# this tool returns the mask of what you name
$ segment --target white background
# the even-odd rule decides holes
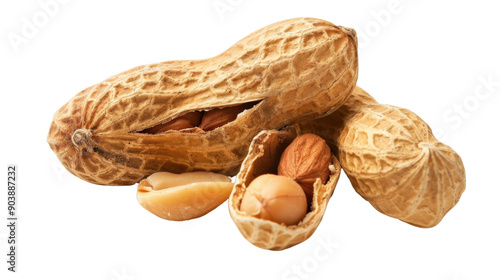
[[[412,279],[440,280],[500,279],[500,196],[499,175],[500,67],[499,6],[497,1],[370,0],[366,1],[261,1],[233,0],[181,1],[62,1],[47,14],[39,1],[2,1],[0,5],[1,148],[1,181],[4,186],[0,194],[1,218],[6,216],[6,164],[15,163],[19,169],[18,274],[6,272],[7,230],[5,217],[0,226],[0,279],[100,279],[107,280],[200,279]],[[380,102],[408,108],[426,120],[442,140],[461,155],[467,171],[467,188],[457,206],[433,229],[421,229],[382,215],[355,193],[346,176],[342,175],[322,222],[313,236],[305,242],[285,251],[273,252],[254,247],[243,238],[230,218],[226,203],[202,218],[183,222],[164,221],[144,210],[135,200],[135,186],[121,187],[96,186],[78,179],[64,170],[45,141],[53,113],[80,90],[134,66],[168,60],[206,58],[218,54],[251,32],[276,21],[301,16],[316,17],[356,29],[359,36],[359,84]],[[36,30],[23,36],[22,31],[27,22],[36,23]],[[16,36],[25,38],[16,44],[10,40]],[[490,79],[489,88],[482,80]]]

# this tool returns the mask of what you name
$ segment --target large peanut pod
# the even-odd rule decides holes
[[[252,141],[248,154],[244,161],[238,174],[236,183],[229,198],[229,211],[232,218],[241,233],[249,242],[258,247],[271,250],[282,250],[291,247],[304,241],[312,235],[321,221],[329,200],[333,193],[340,175],[340,164],[336,157],[332,155],[333,163],[330,167],[331,174],[327,182],[324,186],[318,178],[314,184],[313,196],[310,210],[302,220],[296,225],[290,226],[254,217],[240,210],[241,203],[246,189],[252,181],[260,175],[269,173],[276,174],[281,155],[285,149],[293,140],[298,135],[293,128],[289,127],[281,131],[272,130],[260,132]]]
[[[299,124],[301,133],[315,133],[322,137],[331,145],[337,148],[340,162],[356,191],[382,213],[419,227],[432,227],[438,224],[449,210],[457,204],[466,184],[465,171],[461,158],[453,149],[437,140],[433,135],[430,127],[414,113],[406,109],[394,106],[378,104],[368,93],[357,87],[345,104],[332,114],[320,119]]]
[[[309,119],[319,118],[334,111],[345,101],[354,88],[357,77],[357,44],[354,30],[338,26],[323,20],[308,18],[296,18],[272,24],[249,35],[221,54],[212,58],[193,61],[171,61],[137,67],[109,78],[80,92],[56,112],[48,136],[48,142],[64,166],[73,174],[91,183],[110,185],[126,185],[133,184],[154,172],[163,171],[178,173],[193,171],[211,171],[235,176],[248,150],[252,138],[261,130],[277,128]],[[152,133],[156,127],[192,112],[203,111],[234,106],[248,103],[250,108],[241,114],[233,121],[209,131],[196,128]]]

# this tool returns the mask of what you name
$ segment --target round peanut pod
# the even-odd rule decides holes
[[[297,129],[302,133],[315,133],[324,138],[336,150],[342,167],[348,176],[355,190],[375,208],[382,213],[419,227],[432,227],[438,224],[449,210],[457,204],[465,188],[466,180],[464,165],[459,155],[450,147],[440,142],[433,136],[431,128],[416,114],[406,109],[394,106],[379,104],[368,93],[357,87],[349,99],[334,113],[324,118],[299,124]]]
[[[271,250],[282,250],[291,247],[304,241],[312,235],[321,221],[329,200],[333,193],[340,175],[340,162],[332,155],[333,164],[329,166],[330,174],[327,183],[323,185],[319,177],[314,184],[313,198],[309,210],[303,219],[296,225],[286,225],[263,219],[257,218],[241,210],[241,205],[246,189],[255,178],[267,173],[276,174],[281,155],[285,149],[297,135],[294,129],[290,127],[280,131],[272,130],[262,131],[253,139],[247,156],[242,164],[241,169],[237,176],[236,183],[229,198],[229,211],[232,219],[241,233],[249,242],[258,247]]]
[[[153,173],[161,171],[180,173],[195,171],[209,171],[231,175],[236,174],[242,161],[247,154],[250,141],[260,130],[277,128],[302,121],[321,117],[334,111],[345,101],[355,87],[358,69],[356,36],[354,30],[338,26],[323,20],[311,18],[296,18],[271,24],[249,35],[221,54],[209,59],[189,61],[170,61],[137,67],[109,78],[80,92],[56,112],[48,136],[48,143],[64,166],[73,174],[91,183],[107,185],[128,185],[133,184]],[[179,123],[175,120],[194,112],[203,112],[202,127],[208,131],[196,126],[190,128],[182,125],[193,124],[193,118]],[[247,110],[238,114],[233,110],[237,105]],[[177,123],[177,129],[169,129],[169,123]],[[226,109],[213,114],[204,112],[218,109]]]

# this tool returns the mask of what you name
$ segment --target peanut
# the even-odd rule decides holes
[[[153,127],[143,130],[142,133],[155,134],[165,132],[171,130],[179,130],[197,127],[201,122],[202,116],[202,112],[198,111],[188,113],[183,116],[174,119],[166,123],[157,125]]]
[[[350,98],[335,113],[323,118],[298,124],[297,129],[302,133],[316,133],[326,140],[337,151],[341,165],[348,176],[355,190],[375,208],[382,213],[419,227],[431,227],[437,225],[448,211],[456,205],[465,188],[465,170],[460,156],[450,147],[440,142],[434,137],[430,128],[422,119],[409,110],[389,105],[378,104],[371,96],[360,88],[356,88]]]
[[[165,172],[158,172],[141,181],[137,190],[137,198],[140,204],[147,210],[161,218],[176,221],[182,221],[200,217],[208,213],[216,208],[226,200],[229,196],[233,186],[229,177],[219,174],[208,172],[195,172],[180,174],[176,174]]]
[[[111,77],[80,92],[56,112],[49,131],[48,143],[64,166],[73,174],[91,183],[106,185],[131,185],[156,172],[163,171],[178,173],[200,170],[235,175],[248,151],[251,140],[260,130],[278,128],[298,122],[321,117],[334,111],[345,101],[354,88],[357,77],[357,44],[354,30],[334,25],[326,21],[310,18],[297,18],[274,23],[249,35],[221,54],[210,59],[170,61],[137,67]],[[258,103],[235,119],[223,117],[215,126],[202,124],[208,131],[195,127],[178,130],[158,127],[190,112],[231,107],[254,102]]]
[[[229,107],[211,110],[204,113],[199,128],[205,131],[210,131],[216,129],[214,128],[220,127],[232,121],[234,121],[241,112],[254,106],[257,102],[247,103],[236,106]]]
[[[329,166],[332,162],[332,154],[330,149],[324,140],[318,136],[313,134],[305,134],[298,137],[286,148],[281,157],[278,167],[278,175],[286,176],[295,180],[302,188],[306,195],[308,204],[309,206],[313,198],[314,184],[318,178],[323,185],[326,183],[330,175]]]
[[[240,210],[250,215],[255,217],[272,221],[278,223],[282,223],[286,225],[297,225],[303,218],[307,211],[307,203],[305,194],[301,186],[292,179],[287,177],[270,174],[264,174],[252,181],[246,190],[242,200]]]

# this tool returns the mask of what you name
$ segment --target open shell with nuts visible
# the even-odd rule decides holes
[[[296,225],[288,226],[267,220],[256,218],[240,210],[241,203],[246,189],[252,181],[260,175],[269,173],[277,174],[278,165],[282,154],[285,149],[293,140],[298,135],[293,127],[288,127],[281,131],[273,130],[262,131],[253,139],[247,156],[243,162],[234,187],[229,199],[229,211],[232,218],[239,230],[246,239],[254,245],[263,249],[276,250],[282,250],[291,247],[304,241],[312,235],[321,221],[328,202],[332,195],[338,180],[341,171],[339,162],[332,154],[333,164],[329,166],[330,172],[329,180],[323,185],[320,179],[315,181],[313,197],[310,209],[304,218]]]
[[[55,113],[48,135],[48,143],[64,166],[73,174],[91,183],[106,185],[131,185],[156,172],[163,171],[178,173],[197,171],[209,171],[234,176],[248,151],[252,138],[261,130],[278,128],[295,123],[324,116],[334,111],[348,98],[355,86],[358,70],[357,43],[355,31],[323,20],[311,18],[295,18],[271,24],[245,37],[220,55],[208,59],[198,60],[169,61],[136,67],[111,77],[78,93]],[[239,114],[238,109],[248,109]],[[200,112],[203,116],[199,125]]]

